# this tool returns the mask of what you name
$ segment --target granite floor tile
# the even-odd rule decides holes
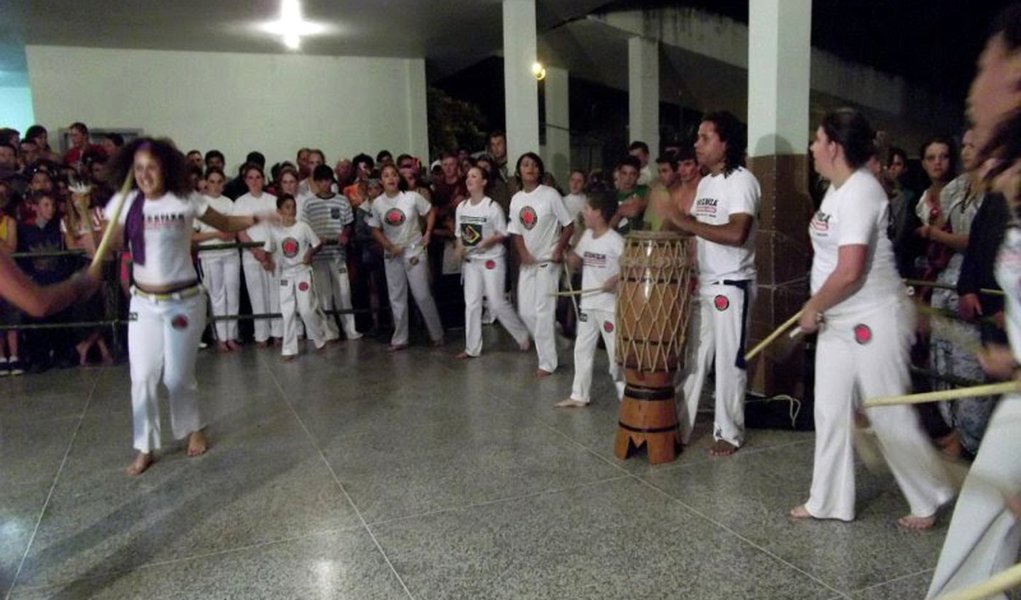
[[[113,572],[42,588],[15,587],[12,599],[23,600],[50,598],[72,600],[87,598],[105,599],[168,598],[233,598],[244,599],[319,598],[400,599],[409,597],[363,528],[313,536],[141,568]]]
[[[24,484],[6,483],[0,487],[0,595],[6,594],[12,583],[15,575],[27,548],[52,485],[52,480],[48,482],[39,482]]]
[[[0,484],[9,485],[20,483],[37,482],[52,483],[68,449],[71,439],[80,421],[79,417],[61,417],[52,419],[42,420],[15,418],[0,418]]]
[[[794,521],[788,517],[789,510],[806,499],[811,479],[813,444],[792,444],[746,454],[741,451],[726,459],[690,465],[667,471],[650,473],[642,477],[700,513],[725,525],[737,533],[846,593],[910,574],[935,564],[948,524],[948,517],[944,517],[933,530],[922,532],[902,530],[896,526],[895,519],[909,511],[892,478],[873,475],[860,466],[857,470],[857,519],[850,523],[835,521]]]
[[[924,598],[928,590],[933,574],[933,570],[929,569],[918,573],[904,576],[894,580],[867,588],[855,591],[849,595],[854,600],[886,600],[892,598]]]
[[[214,451],[190,460],[179,454],[157,462],[143,476],[131,478],[119,472],[82,473],[59,480],[19,582],[28,585],[52,584],[137,567],[151,562],[173,559],[355,526],[361,524],[318,454],[309,446],[303,449],[274,448]]]
[[[395,567],[416,598],[559,598],[777,598],[831,598],[834,592],[700,518],[677,503],[634,480],[629,478],[516,500],[439,513],[370,526]]]

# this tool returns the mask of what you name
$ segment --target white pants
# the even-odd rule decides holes
[[[615,314],[609,311],[581,309],[578,319],[574,353],[574,365],[575,373],[572,386],[571,399],[589,404],[594,359],[598,340],[601,335],[605,345],[609,364],[608,371],[615,384],[618,400],[622,399],[625,386],[622,370],[616,361],[615,346],[615,335],[616,325]]]
[[[813,473],[810,497],[805,507],[812,516],[850,521],[855,517],[855,485],[852,431],[855,407],[860,400],[874,397],[905,394],[910,385],[909,356],[915,321],[913,308],[907,300],[898,299],[891,303],[859,314],[827,319],[818,336],[816,355],[816,373],[814,414],[816,434]],[[940,506],[951,499],[954,493],[938,455],[922,428],[915,410],[908,404],[865,409],[891,471],[907,501],[912,515],[922,517],[932,516]]]
[[[161,377],[168,390],[171,420],[174,437],[180,439],[204,427],[198,406],[195,367],[199,342],[206,323],[206,297],[204,292],[183,300],[154,301],[134,293],[130,302],[130,318],[128,328],[128,341],[132,396],[134,448],[146,454],[160,448],[160,423],[157,390]]]
[[[239,309],[240,279],[240,259],[235,251],[233,255],[229,256],[204,257],[200,254],[203,277],[203,285],[207,289],[212,307],[213,316],[238,315]],[[239,339],[237,320],[222,320],[214,323],[217,342],[223,342]]]
[[[1016,563],[1021,545],[1021,528],[1015,515],[1006,508],[1005,499],[1008,495],[1017,496],[1021,491],[1021,397],[1010,395],[1002,398],[991,418],[978,452],[962,488],[927,596],[933,598],[979,583]],[[1000,594],[994,597],[1006,600],[1006,595]]]
[[[712,358],[712,354],[704,352],[700,345],[702,314],[702,303],[697,291],[689,300],[690,305],[684,353],[685,359],[684,368],[677,371],[675,378],[675,392],[678,403],[679,424],[682,444],[688,444],[695,424],[702,389]]]
[[[314,272],[315,288],[319,306],[325,311],[334,310],[348,310],[352,309],[351,288],[345,261],[341,257],[313,260],[312,267]],[[347,339],[357,339],[362,336],[356,331],[354,314],[350,313],[339,315]],[[333,315],[326,315],[325,324],[328,339],[335,339],[339,337],[339,332]]]
[[[558,365],[554,325],[555,319],[556,297],[562,265],[548,262],[537,265],[522,265],[519,272],[517,292],[518,310],[522,321],[534,340],[538,357],[538,368],[549,373],[554,372]]]
[[[423,316],[431,339],[435,342],[442,342],[444,334],[442,324],[429,285],[427,254],[423,251],[416,254],[384,258],[384,265],[388,290],[395,327],[391,345],[407,345],[409,336],[408,293],[409,288]],[[412,252],[407,247],[405,253]]]
[[[312,268],[307,268],[281,274],[279,282],[279,301],[283,319],[283,337],[282,356],[298,355],[298,337],[300,329],[300,321],[304,321],[306,334],[318,349],[325,345],[327,337],[325,326],[326,316],[320,311],[316,290],[313,284]]]
[[[265,270],[255,258],[246,253],[242,259],[247,289],[253,314],[280,313],[279,295],[276,289],[276,281],[274,273]],[[282,322],[278,317],[271,319],[254,319],[254,337],[257,342],[266,342],[271,337],[282,337],[283,333]]]
[[[528,342],[528,332],[513,308],[507,301],[503,292],[506,273],[505,258],[501,256],[496,258],[472,258],[466,261],[463,268],[466,341],[465,352],[471,356],[478,356],[482,349],[482,329],[483,297],[487,298],[490,313],[498,320],[520,346]]]
[[[697,334],[698,345],[693,365],[689,359],[686,370],[689,374],[683,382],[684,405],[681,412],[682,442],[690,435],[702,390],[702,386],[711,361],[715,367],[715,395],[714,440],[723,440],[737,447],[744,443],[744,406],[747,378],[746,368],[737,366],[738,356],[743,358],[744,350],[742,336],[748,325],[747,318],[754,299],[754,282],[750,282],[746,292],[737,286],[721,284],[703,284],[699,290],[699,320]]]

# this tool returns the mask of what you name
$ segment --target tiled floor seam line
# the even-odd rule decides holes
[[[18,578],[23,568],[40,527],[43,518],[53,496],[58,480],[79,432],[83,426],[84,417],[87,412],[98,384],[99,378],[98,376],[93,379],[92,384],[81,411],[78,417],[78,422],[69,440],[62,458],[46,496],[31,535],[26,546],[25,551],[12,578],[10,586],[5,595],[5,600],[10,600],[17,583]]]
[[[689,510],[706,521],[725,531],[781,563],[802,574],[840,597],[849,598],[849,594],[835,588],[824,581],[793,564],[735,531],[726,525],[712,518],[653,484],[633,474],[636,480]]]
[[[27,586],[18,586],[23,590],[42,590],[81,581],[87,581],[95,579],[101,579],[110,575],[123,574],[146,569],[165,566],[172,564],[236,553],[273,545],[297,542],[321,535],[328,535],[359,530],[362,525],[352,525],[348,527],[320,531],[314,534],[306,534],[285,538],[264,541],[206,553],[202,553],[145,563],[120,570],[112,571],[92,577],[80,578],[74,578],[58,582]]]
[[[895,582],[928,573],[932,574],[935,568],[928,568],[919,571],[895,577],[886,581],[880,582],[858,589],[852,590],[852,593],[858,593],[881,587]]]
[[[536,497],[555,494],[564,492],[603,484],[625,479],[627,475],[620,475],[612,477],[581,483],[566,487],[541,490],[515,496],[494,499],[458,506],[450,506],[413,514],[401,516],[390,519],[385,519],[369,522],[368,526],[378,526],[391,524],[407,520],[426,517],[434,515],[516,501]]]
[[[414,600],[414,596],[392,563],[359,509],[337,476],[332,466],[326,458],[311,432],[297,412],[272,369],[267,369],[274,383],[285,402],[309,439],[322,461],[326,466],[334,481],[354,511],[362,527],[370,537],[376,548],[406,594],[409,599]]]

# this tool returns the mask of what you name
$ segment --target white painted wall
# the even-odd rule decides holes
[[[33,112],[31,88],[23,87],[0,87],[0,127],[10,127],[16,129],[23,135],[29,126],[35,123]]]
[[[297,149],[304,146],[322,148],[331,166],[338,158],[364,152],[374,155],[381,148],[427,157],[425,59],[382,58],[109,49],[29,45],[26,51],[35,118],[52,131],[79,120],[95,128],[142,128],[147,135],[170,136],[182,150],[218,148],[225,153],[229,167],[239,165],[248,151],[259,150],[266,155],[268,164],[284,160],[294,160]]]

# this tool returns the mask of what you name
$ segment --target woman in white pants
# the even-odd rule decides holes
[[[975,459],[964,482],[926,598],[936,598],[982,582],[1016,562],[1021,544],[1021,459],[1021,396],[1012,394],[1004,396],[991,418]],[[968,97],[969,115],[972,119],[979,164],[993,165],[986,178],[991,179],[997,191],[1004,194],[1016,216],[1021,201],[1021,146],[1017,132],[1021,129],[1021,115],[1016,108],[1021,105],[1021,4],[1015,3],[1000,15],[993,28],[994,33],[979,60],[979,70]],[[1021,231],[1015,226],[1008,229],[997,260],[996,275],[1006,295],[1006,326],[1011,349],[996,345],[983,352],[979,359],[990,377],[1021,380],[1021,238]],[[1005,600],[1008,596],[999,594],[991,597]]]
[[[209,294],[213,316],[238,315],[240,287],[240,260],[237,248],[228,249],[201,250],[199,254],[203,284]],[[210,167],[205,174],[206,187],[204,200],[208,206],[225,215],[232,215],[235,204],[222,193],[226,175],[218,167]],[[236,320],[222,320],[214,323],[218,350],[224,352],[241,349],[238,340],[238,328]],[[199,247],[236,242],[235,234],[220,231],[200,221],[197,233],[193,235],[193,241],[199,243]]]
[[[373,238],[384,248],[384,264],[388,290],[395,328],[390,347],[391,352],[407,348],[409,335],[408,294],[409,287],[422,314],[434,346],[442,346],[444,333],[438,312],[429,287],[429,275],[426,251],[435,221],[435,212],[429,202],[418,193],[405,191],[406,183],[394,165],[388,164],[380,171],[384,192],[372,201],[371,214],[368,222],[372,229]],[[421,232],[419,219],[424,217],[426,221],[425,234]]]
[[[516,170],[522,188],[511,199],[508,230],[520,259],[518,286],[518,309],[522,320],[535,341],[538,358],[537,379],[551,375],[558,366],[554,327],[556,300],[554,295],[558,288],[564,251],[574,229],[572,216],[568,212],[560,195],[553,189],[541,183],[545,174],[542,159],[536,154],[528,151],[518,159]]]
[[[194,373],[199,341],[205,326],[206,298],[193,264],[190,251],[194,220],[198,219],[222,231],[239,231],[257,224],[261,216],[227,216],[208,206],[202,195],[192,194],[184,157],[169,140],[140,138],[127,145],[113,161],[114,181],[122,181],[130,170],[134,178],[134,189],[126,196],[115,195],[106,207],[107,220],[123,205],[116,223],[109,224],[131,249],[133,281],[128,341],[132,389],[134,446],[138,453],[127,470],[129,475],[139,475],[153,463],[153,451],[159,449],[161,441],[157,389],[161,378],[169,393],[171,419],[175,439],[187,438],[187,456],[196,456],[205,452],[208,444],[202,430],[205,426],[197,402],[197,384]]]
[[[245,280],[253,314],[280,313],[279,296],[274,275],[268,266],[267,255],[260,246],[242,249],[242,264],[245,276]],[[265,178],[262,168],[250,163],[243,168],[243,176],[249,191],[234,201],[234,214],[240,216],[249,216],[261,213],[276,212],[276,197],[263,191]],[[267,319],[254,319],[254,336],[258,347],[267,347],[271,336],[279,341],[283,337],[282,322],[279,318]],[[260,224],[237,234],[241,242],[265,242],[267,236],[264,228]]]
[[[811,147],[816,171],[832,183],[809,226],[814,252],[811,274],[812,296],[804,306],[799,325],[806,333],[820,329],[816,353],[815,414],[816,437],[813,476],[809,500],[791,511],[791,517],[852,521],[855,516],[854,456],[851,433],[857,404],[864,398],[903,394],[909,389],[909,353],[913,335],[914,314],[896,270],[891,243],[886,234],[889,210],[888,201],[881,185],[864,165],[874,153],[872,130],[863,116],[853,109],[841,109],[825,115]],[[865,409],[891,471],[909,504],[910,514],[897,520],[905,528],[924,529],[933,526],[938,508],[954,496],[943,466],[910,405]]]
[[[465,310],[466,349],[455,357],[459,359],[478,358],[482,349],[482,333],[481,329],[483,297],[488,298],[490,311],[513,337],[522,351],[529,350],[528,332],[511,305],[506,300],[503,291],[506,273],[504,241],[507,235],[506,220],[502,208],[485,194],[488,178],[482,167],[469,168],[466,178],[466,186],[470,196],[457,205],[455,235],[457,242],[457,252],[464,262],[463,275]]]

